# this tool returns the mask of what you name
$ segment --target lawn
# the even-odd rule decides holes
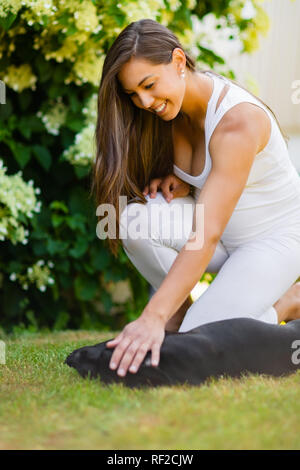
[[[186,449],[300,449],[300,371],[285,378],[271,378],[260,376],[249,376],[239,380],[221,379],[208,382],[200,387],[178,386],[139,390],[128,389],[122,385],[103,386],[99,380],[87,380],[80,377],[77,372],[63,363],[64,359],[73,349],[86,345],[91,345],[114,337],[116,333],[88,331],[66,331],[47,334],[33,333],[4,338],[6,345],[6,365],[0,365],[0,449]]]

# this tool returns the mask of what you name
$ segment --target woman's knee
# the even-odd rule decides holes
[[[193,198],[189,196],[182,198],[177,198],[168,203],[159,191],[154,199],[148,195],[146,196],[147,204],[134,203],[128,204],[122,213],[120,223],[122,228],[123,238],[123,245],[133,245],[136,240],[145,239],[154,240],[160,243],[169,245],[178,244],[183,245],[189,235],[192,228],[193,212],[195,202]]]
[[[126,248],[133,245],[135,240],[139,240],[148,237],[148,210],[145,204],[138,203],[134,202],[135,203],[129,203],[122,212],[120,216],[120,238],[122,243]]]

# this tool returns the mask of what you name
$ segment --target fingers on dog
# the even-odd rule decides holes
[[[124,355],[121,362],[118,370],[118,374],[124,376],[125,376],[129,367],[131,373],[136,373],[140,366],[149,348],[146,343],[141,343],[140,341],[136,340],[129,346]]]
[[[111,369],[115,369],[117,368],[122,357],[124,353],[131,341],[130,339],[125,337],[117,346],[114,351],[112,355],[111,360],[109,366]]]

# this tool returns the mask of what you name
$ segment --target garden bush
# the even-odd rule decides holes
[[[153,18],[173,30],[200,66],[209,67],[231,78],[235,78],[234,72],[226,65],[231,52],[250,52],[258,47],[260,34],[265,34],[269,26],[268,18],[258,0],[207,0],[199,2],[192,0],[163,0],[137,1],[127,0],[117,3],[111,0],[2,0],[0,6],[0,79],[5,85],[5,102],[0,104],[0,285],[1,327],[7,332],[23,330],[81,328],[117,329],[139,316],[148,299],[148,283],[131,264],[121,246],[116,259],[109,251],[106,240],[100,240],[96,234],[97,221],[95,204],[90,195],[91,167],[95,153],[94,133],[95,129],[97,93],[105,54],[118,34],[131,22],[144,18]]]

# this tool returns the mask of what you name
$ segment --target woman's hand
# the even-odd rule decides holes
[[[179,197],[183,197],[187,196],[190,192],[190,185],[179,178],[173,174],[171,174],[163,178],[156,178],[151,180],[149,185],[146,185],[143,192],[145,197],[149,192],[150,187],[150,197],[155,198],[158,189],[161,189],[164,196],[168,203],[174,198]]]
[[[121,376],[125,376],[128,370],[133,373],[137,372],[149,349],[152,351],[152,366],[158,366],[160,357],[160,348],[165,336],[165,323],[159,315],[149,313],[143,314],[136,320],[127,324],[121,333],[113,340],[106,343],[107,348],[115,347],[111,360],[109,365],[111,369],[118,369],[117,373]]]

